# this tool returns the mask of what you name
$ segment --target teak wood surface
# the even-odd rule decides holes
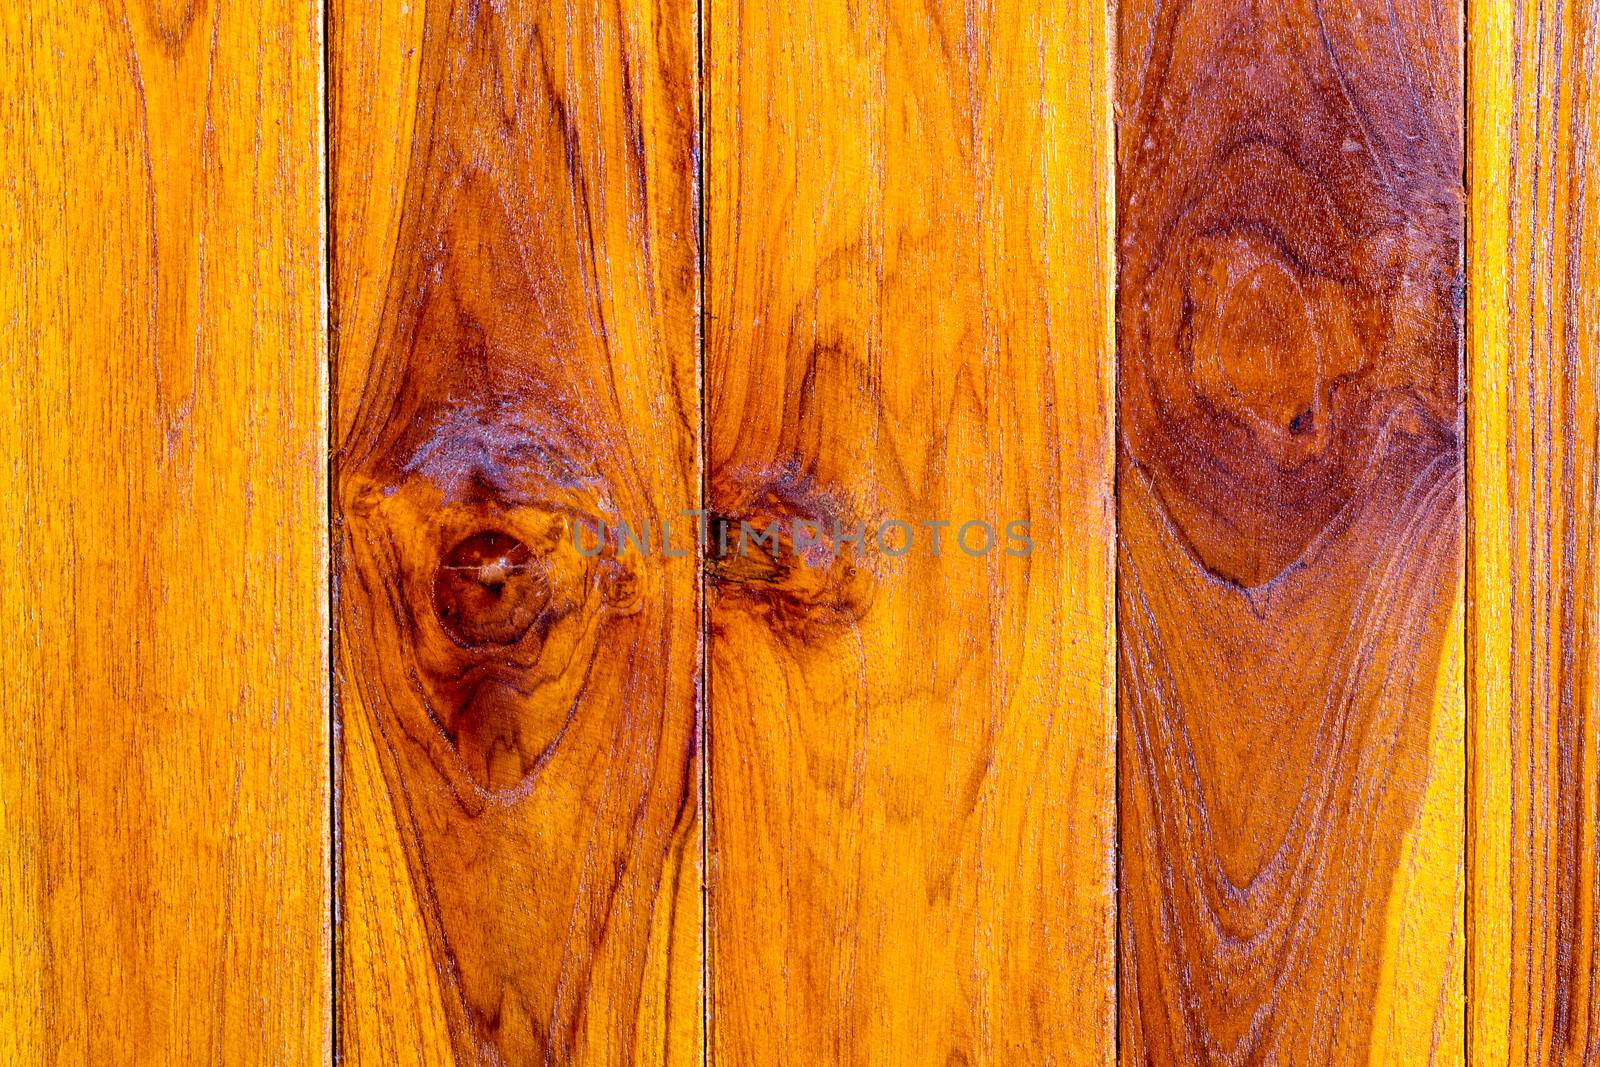
[[[807,520],[844,531],[907,522],[914,541],[902,557],[836,543],[799,566],[729,553],[708,563],[709,984],[713,1055],[727,1063],[959,1064],[1103,1062],[1113,1050],[1112,383],[1110,332],[1110,124],[1109,78],[1103,10],[1078,0],[968,4],[710,2],[706,27],[706,409],[708,510],[728,523]],[[1001,528],[1030,519],[1035,552],[969,555],[958,540],[976,519]],[[935,555],[929,522],[949,522]]]
[[[1600,722],[1595,690],[1600,677],[1600,540],[1597,525],[1600,431],[1600,171],[1592,157],[1600,145],[1600,4],[1477,5],[1470,24],[1470,298],[1468,313],[1472,446],[1469,487],[1472,539],[1469,651],[1471,863],[1469,1029],[1472,1063],[1493,1066],[1600,1064]]]
[[[1462,301],[1462,85],[1460,8],[1442,0],[1255,3],[1250,0],[1126,1],[1118,5],[1118,166],[1120,879],[1122,1053],[1131,1062],[1456,1063],[1463,1046],[1464,876]]]
[[[334,420],[342,844],[341,1051],[350,1062],[693,1063],[701,1059],[702,898],[697,693],[700,638],[696,557],[580,552],[572,527],[673,518],[700,502],[694,8],[675,0],[573,12],[530,4],[418,4],[412,11],[367,0],[339,0],[332,13]]]
[[[191,4],[128,2],[6,5],[0,15],[0,699],[8,739],[0,747],[0,1064],[322,1063],[332,1051],[331,858],[328,673],[327,424],[320,11],[300,0]]]
[[[1600,1065],[1600,768],[1597,510],[1600,467],[1600,0],[611,0],[93,0],[0,10],[0,709],[0,1064],[1173,1064]],[[977,518],[999,529],[994,551],[965,552],[959,528]],[[1027,521],[1032,552],[1007,552],[1010,521]],[[864,537],[801,542],[796,522]],[[768,550],[741,540],[777,522]]]

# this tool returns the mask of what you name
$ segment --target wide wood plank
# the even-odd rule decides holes
[[[1596,480],[1600,473],[1596,362],[1600,349],[1600,170],[1591,156],[1600,140],[1599,7],[1592,1],[1549,3],[1496,0],[1471,4],[1471,300],[1470,304],[1472,584],[1472,850],[1470,1031],[1474,1065],[1600,1064],[1600,872],[1595,855],[1600,826],[1600,724],[1596,702],[1600,545],[1596,532]]]
[[[1458,1063],[1464,1026],[1463,451],[1461,443],[1462,64],[1460,6],[1440,0],[1258,3],[1254,0],[1129,1],[1118,6],[1119,677],[1121,741],[1121,1036],[1128,1063]]]
[[[695,174],[696,52],[693,2],[634,0],[617,5],[337,0],[332,9],[337,552],[343,923],[339,974],[341,1055],[350,1063],[698,1063],[702,1059],[700,813],[696,712],[699,590],[695,556],[579,551],[575,529],[670,518],[699,505]]]
[[[706,6],[707,410],[711,544],[708,729],[712,1053],[719,1065],[1108,1063],[1113,1054],[1113,836],[1110,79],[1106,5],[1085,0],[992,3],[712,0]],[[1031,522],[1032,553],[1007,536],[1010,521]],[[739,538],[778,523],[776,550]],[[862,527],[866,544],[836,541]]]
[[[5,4],[0,19],[0,537],[0,711],[6,731],[0,769],[0,1063],[326,1063],[331,1047],[324,274],[320,5],[306,0],[192,4],[130,0],[123,3]]]

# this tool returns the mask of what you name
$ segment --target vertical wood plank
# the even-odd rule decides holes
[[[711,527],[708,741],[712,1056],[718,1064],[1107,1063],[1113,1057],[1113,840],[1110,63],[1106,6],[1086,1],[959,3],[712,0],[707,5],[707,411]],[[971,520],[994,524],[998,546],[972,556],[957,541]],[[778,524],[776,551],[739,540],[747,522],[753,534]],[[1031,522],[1032,554],[1005,537],[1011,520]],[[864,527],[865,545],[834,540],[842,534]]]
[[[1119,6],[1119,620],[1122,1048],[1128,1063],[1458,1063],[1464,1030],[1463,460],[1461,429],[1462,85],[1460,5],[1438,0],[1259,3],[1255,0],[1130,1]]]
[[[11,4],[0,16],[0,410],[0,708],[7,734],[0,774],[0,1063],[319,1063],[331,1047],[324,274],[320,5],[304,0],[195,4],[121,0],[97,4]]]
[[[614,551],[583,555],[574,528],[667,520],[699,505],[695,4],[669,0],[564,7],[522,2],[336,0],[332,10],[338,624],[342,843],[341,1052],[350,1063],[690,1064],[702,1060],[700,825],[696,714],[699,624],[696,558]]]
[[[1600,823],[1600,732],[1595,701],[1597,570],[1596,514],[1597,440],[1596,361],[1600,327],[1600,172],[1591,158],[1600,135],[1597,28],[1600,6],[1589,2],[1527,3],[1518,0],[1476,0],[1471,6],[1470,292],[1472,589],[1472,848],[1470,1036],[1473,1063],[1487,1066],[1600,1063],[1600,874],[1595,855]]]

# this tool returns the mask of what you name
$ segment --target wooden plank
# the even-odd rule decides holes
[[[1439,0],[1264,4],[1248,0],[1131,1],[1118,6],[1119,621],[1122,1049],[1129,1063],[1457,1063],[1464,1029],[1463,455],[1461,441],[1462,66],[1460,6]]]
[[[117,4],[16,4],[0,13],[0,371],[0,563],[0,707],[8,737],[0,759],[0,1063],[131,1062],[326,1063],[331,1045],[324,274],[320,5],[304,0],[182,6],[131,0]]]
[[[1472,588],[1471,638],[1472,824],[1470,1035],[1472,1062],[1486,1066],[1600,1063],[1600,874],[1595,859],[1600,820],[1600,733],[1596,707],[1597,499],[1597,332],[1600,326],[1600,254],[1593,239],[1600,220],[1600,172],[1590,159],[1600,135],[1595,2],[1527,3],[1499,0],[1471,4],[1470,292]]]
[[[1113,846],[1110,65],[1106,6],[1084,0],[992,4],[715,0],[707,5],[707,411],[710,507],[730,549],[714,544],[709,596],[709,909],[714,1060],[727,1064],[1105,1063],[1113,1057]],[[963,524],[976,519],[996,527],[996,548],[971,556],[956,543]],[[757,533],[779,522],[777,553],[738,540],[744,522]],[[1030,521],[1034,550],[1026,556],[1003,532],[1010,520]],[[834,542],[834,522],[845,535],[864,523],[867,544]]]
[[[584,557],[571,536],[577,524],[654,523],[698,506],[695,5],[674,0],[581,6],[339,0],[332,9],[338,625],[342,845],[341,1056],[352,1063],[698,1063],[702,1059],[700,826],[696,714],[699,626],[696,560],[633,552]]]

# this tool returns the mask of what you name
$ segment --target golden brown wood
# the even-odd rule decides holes
[[[342,1055],[351,1063],[698,1063],[702,1057],[699,784],[696,736],[698,593],[695,559],[621,552],[586,558],[572,540],[575,523],[656,522],[699,504],[694,5],[673,0],[564,8],[524,3],[337,1],[332,12],[339,624],[344,922],[340,974]]]
[[[1110,207],[1109,53],[1105,6],[1080,0],[992,4],[721,0],[707,4],[707,397],[710,504],[731,548],[715,552],[708,589],[712,1052],[719,1065],[1107,1063],[1113,1054]],[[1032,555],[1003,536],[990,554],[971,558],[956,545],[963,522],[1031,520]],[[874,535],[894,518],[912,526],[906,555],[834,543],[832,523]],[[738,540],[742,522],[762,531],[775,519],[785,526],[777,555]],[[824,545],[797,553],[796,520],[822,524]],[[937,557],[927,523],[949,520]],[[889,547],[903,547],[906,531],[888,528]]]
[[[5,5],[0,20],[0,503],[0,705],[7,736],[0,758],[0,1063],[326,1063],[331,1043],[325,408],[319,5],[301,0],[191,5],[129,2]]]
[[[1600,869],[1595,858],[1600,819],[1600,730],[1595,703],[1597,569],[1596,514],[1597,438],[1596,365],[1600,302],[1600,171],[1590,159],[1600,135],[1596,32],[1600,9],[1592,2],[1528,3],[1499,0],[1471,5],[1471,304],[1472,733],[1471,1062],[1484,1065],[1600,1064]]]
[[[1258,3],[1248,0],[1133,1],[1119,5],[1119,691],[1121,695],[1121,1006],[1123,1056],[1133,1063],[1458,1063],[1463,1031],[1462,467],[1459,372],[1462,215],[1460,8],[1443,0]]]

